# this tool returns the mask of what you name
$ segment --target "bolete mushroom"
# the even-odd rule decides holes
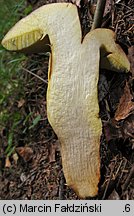
[[[19,21],[7,34],[3,40],[2,43],[5,48],[9,50],[16,51],[33,52],[35,47],[35,52],[42,50],[48,50],[45,48],[51,47],[51,55],[49,67],[49,79],[47,93],[47,109],[48,119],[51,125],[58,137],[61,144],[61,151],[64,174],[68,185],[74,189],[77,194],[81,197],[95,196],[98,191],[98,185],[100,177],[100,139],[102,131],[102,124],[99,116],[98,89],[99,66],[110,70],[128,72],[130,68],[130,65],[126,56],[122,49],[115,42],[115,35],[111,30],[105,29],[96,29],[87,34],[83,40],[79,18],[76,6],[70,3],[57,3],[43,6],[39,8],[26,17]],[[44,46],[48,43],[51,43],[49,47]]]

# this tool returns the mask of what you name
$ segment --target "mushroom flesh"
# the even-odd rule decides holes
[[[114,32],[108,29],[96,29],[90,32],[82,39],[82,33],[77,8],[76,6],[70,3],[57,3],[42,6],[20,21],[10,30],[2,41],[2,45],[7,49],[12,51],[33,52],[47,51],[51,49],[51,56],[49,66],[47,98],[47,113],[49,122],[57,135],[61,145],[62,165],[67,184],[74,189],[77,194],[82,198],[95,196],[98,192],[98,185],[100,177],[100,139],[102,132],[102,123],[99,114],[98,91],[99,67],[121,72],[128,72],[130,68],[129,62],[125,54],[118,44],[115,43],[115,36]]]

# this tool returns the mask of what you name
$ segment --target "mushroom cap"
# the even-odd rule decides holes
[[[40,29],[37,21],[33,16],[32,18],[32,13],[31,15],[24,18],[17,23],[16,24],[6,35],[2,41],[2,45],[7,49],[11,51],[14,51],[21,50],[30,46],[41,39],[43,37],[43,33],[41,29]]]
[[[52,4],[45,5],[41,7],[34,11],[26,17],[20,20],[6,35],[2,41],[2,45],[7,49],[11,51],[18,51],[26,53],[51,52],[51,47],[49,37],[49,32],[48,30],[52,27],[47,23],[50,18],[54,22],[52,15],[61,10],[68,8],[71,14],[75,16],[77,14],[73,13],[76,9],[76,6],[70,3],[54,3]],[[92,38],[101,43],[100,52],[101,50],[100,59],[100,68],[104,68],[109,70],[126,72],[130,71],[130,64],[125,54],[119,45],[115,43],[116,39],[115,33],[109,29],[98,28],[88,33],[85,37],[82,43]],[[65,14],[66,17],[66,11]],[[45,21],[45,26],[44,24]]]
[[[2,41],[2,43],[3,47],[4,47],[10,51],[17,51],[28,54],[34,53],[45,52],[50,52],[51,50],[49,38],[47,34],[43,36],[43,34],[42,30],[34,26],[30,26],[30,29],[27,20],[24,19],[20,20],[6,35]],[[26,20],[26,24],[25,22]]]
[[[130,63],[126,55],[122,49],[116,42],[116,34],[112,30],[103,28],[97,28],[99,29],[95,29],[86,35],[85,38],[88,37],[86,38],[90,37],[92,39],[96,39],[96,41],[99,41],[100,45],[100,67],[105,69],[114,71],[119,72],[126,72],[126,73],[130,71]]]
[[[43,11],[47,13],[47,9],[46,5],[42,7],[41,7],[30,14],[27,17],[23,18],[14,25],[5,36],[1,43],[2,43],[3,47],[10,51],[17,51],[25,53],[30,53],[47,52],[51,50],[49,38],[46,31],[45,32],[44,25],[42,29],[42,23],[41,16]]]

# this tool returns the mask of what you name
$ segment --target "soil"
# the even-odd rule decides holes
[[[0,199],[55,199],[79,199],[77,196],[66,184],[62,168],[60,149],[60,144],[56,136],[47,119],[46,106],[47,74],[48,64],[48,56],[42,53],[29,56],[23,64],[22,75],[23,89],[24,93],[22,98],[18,100],[15,94],[9,99],[8,108],[11,112],[19,112],[21,115],[21,119],[14,131],[13,144],[15,147],[13,153],[7,158],[5,151],[8,142],[7,138],[12,125],[11,120],[0,130],[0,147],[1,151],[0,162]],[[131,73],[127,74],[112,72],[100,69],[99,90],[100,115],[103,125],[103,133],[101,139],[101,177],[99,185],[99,195],[91,199],[112,199],[117,200],[134,199],[134,103],[134,65],[133,61],[134,51],[133,35],[134,27],[134,0],[122,1],[107,1],[106,7],[103,20],[102,27],[109,28],[115,31],[117,36],[117,41],[122,47],[124,51],[128,56],[131,63]],[[90,30],[93,18],[95,4],[85,0],[79,9],[80,18],[83,32],[83,37]],[[26,3],[32,5],[33,10],[45,4],[60,1],[48,0],[38,0],[32,1],[30,0]],[[37,124],[33,125],[33,121],[39,116]],[[129,99],[131,106],[127,107]],[[125,103],[123,97],[128,99]],[[123,107],[123,113],[120,107]],[[33,72],[36,76],[29,72]],[[65,2],[71,2],[67,0]]]

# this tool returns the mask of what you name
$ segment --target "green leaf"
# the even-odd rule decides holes
[[[10,151],[12,147],[13,139],[13,132],[11,132],[10,134],[9,132],[8,141],[8,145],[5,151],[5,152],[7,155]]]
[[[23,125],[27,125],[26,124],[31,116],[32,116],[33,112],[30,112],[26,117],[23,123]]]
[[[41,115],[38,115],[33,121],[32,125],[28,128],[31,129],[35,127],[37,125],[41,118]]]

